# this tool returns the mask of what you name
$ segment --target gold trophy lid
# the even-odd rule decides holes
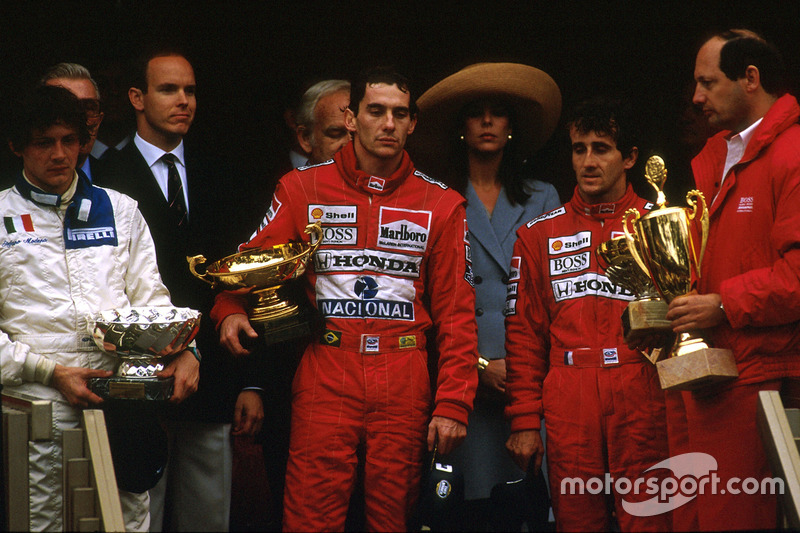
[[[645,168],[645,178],[654,188],[657,192],[657,196],[656,203],[659,209],[664,208],[667,203],[666,197],[663,191],[663,187],[666,181],[667,175],[667,170],[664,161],[660,156],[654,155],[647,160]]]

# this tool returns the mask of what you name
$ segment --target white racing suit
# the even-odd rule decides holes
[[[80,426],[80,409],[72,408],[57,389],[33,381],[41,356],[65,366],[113,370],[118,360],[99,351],[87,330],[86,316],[106,309],[125,306],[170,305],[169,294],[158,273],[153,242],[145,222],[132,199],[112,190],[106,190],[113,210],[114,227],[95,228],[95,233],[84,230],[69,237],[87,240],[116,231],[118,244],[67,249],[63,209],[35,203],[21,195],[17,187],[0,192],[0,215],[5,223],[0,227],[0,358],[4,391],[18,392],[53,402],[53,437],[51,441],[31,442],[29,446],[30,480],[30,529],[34,531],[70,529],[71,525],[62,525],[62,429]],[[149,526],[149,497],[147,493],[137,494],[119,491],[127,530],[147,530]]]

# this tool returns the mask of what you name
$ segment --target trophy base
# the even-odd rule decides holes
[[[730,350],[717,348],[703,348],[683,355],[670,357],[656,363],[661,387],[665,390],[695,390],[711,384],[729,380],[738,376],[738,372],[733,354]]]
[[[106,378],[91,378],[88,383],[88,388],[93,392],[105,400],[132,400],[165,401],[170,398],[173,390],[174,378],[141,378],[135,379],[113,376]]]
[[[642,300],[630,302],[623,313],[622,318],[623,331],[626,342],[630,343],[631,340],[642,339],[649,336],[663,334],[671,334],[672,330],[670,321],[665,318],[668,308],[667,303],[661,299],[653,299],[651,300]]]
[[[294,339],[305,337],[311,334],[312,328],[308,317],[301,313],[300,314],[276,320],[261,320],[251,319],[251,323],[254,328],[261,333],[265,344],[269,345]]]

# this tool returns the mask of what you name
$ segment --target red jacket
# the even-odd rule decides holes
[[[518,230],[511,270],[506,311],[507,390],[510,400],[505,413],[511,420],[511,431],[539,429],[542,415],[542,385],[551,363],[555,358],[560,365],[578,355],[596,356],[598,361],[605,359],[613,364],[647,363],[641,354],[628,349],[623,340],[621,314],[635,295],[609,281],[596,261],[594,250],[599,244],[622,234],[622,218],[626,210],[635,206],[643,216],[653,205],[636,195],[629,184],[625,195],[616,203],[593,205],[585,204],[576,190],[570,202],[560,208],[536,218]]]
[[[292,171],[280,180],[262,227],[242,248],[267,247],[292,240],[309,240],[303,231],[307,224],[321,220],[325,231],[324,240],[305,276],[310,300],[314,302],[324,319],[326,328],[341,334],[342,339],[363,339],[362,335],[397,336],[405,347],[424,348],[425,330],[436,326],[439,368],[434,415],[447,417],[466,424],[477,385],[477,337],[474,313],[474,295],[463,197],[439,182],[417,171],[406,153],[398,170],[388,178],[375,177],[358,170],[351,142],[329,162]],[[218,297],[211,316],[217,325],[229,314],[246,312],[242,298],[224,291]],[[396,351],[398,346],[375,346],[374,351]]]
[[[800,127],[797,123],[800,112],[796,98],[786,94],[774,103],[755,131],[740,162],[734,166],[724,181],[721,190],[719,185],[727,153],[726,138],[731,132],[721,132],[711,138],[692,164],[696,184],[709,203],[718,194],[710,209],[710,235],[702,265],[699,293],[720,293],[729,323],[710,331],[710,340],[716,347],[733,349],[740,375],[737,384],[752,383],[787,376],[800,376],[800,218]]]

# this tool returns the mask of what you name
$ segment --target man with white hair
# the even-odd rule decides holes
[[[345,126],[344,115],[350,101],[350,83],[345,80],[332,79],[318,82],[307,89],[304,94],[295,116],[297,125],[296,133],[299,144],[304,150],[310,154],[307,164],[317,164],[332,159],[330,158],[352,139]]]

